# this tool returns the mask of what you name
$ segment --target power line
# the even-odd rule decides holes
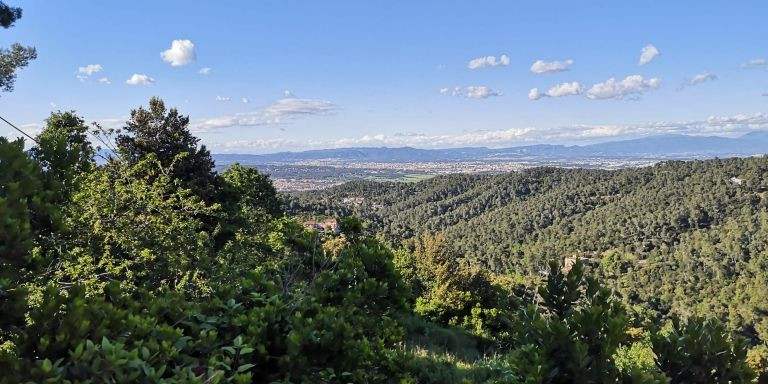
[[[0,115],[0,120],[4,121],[7,124],[31,140],[39,145],[41,144],[36,140],[36,139],[19,128],[1,116]]]

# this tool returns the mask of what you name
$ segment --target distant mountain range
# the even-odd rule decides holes
[[[749,133],[737,138],[710,136],[667,135],[578,146],[550,145],[545,144],[503,148],[472,147],[443,149],[422,149],[407,147],[392,148],[386,147],[366,147],[313,150],[298,152],[284,152],[261,155],[233,154],[215,154],[214,158],[221,167],[237,162],[245,164],[286,164],[317,160],[330,160],[344,162],[381,162],[476,161],[500,161],[552,159],[607,158],[682,159],[760,155],[768,153],[768,130]]]

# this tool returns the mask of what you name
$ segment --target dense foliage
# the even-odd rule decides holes
[[[496,175],[447,175],[414,184],[355,182],[326,190],[293,194],[286,200],[291,214],[357,215],[375,232],[394,244],[410,247],[425,234],[440,233],[459,261],[473,268],[536,278],[551,258],[582,260],[603,283],[617,291],[633,317],[641,317],[661,323],[676,316],[686,318],[697,316],[715,317],[726,323],[727,329],[745,336],[753,349],[764,351],[768,338],[768,236],[768,157],[664,162],[651,167],[613,171],[576,169],[537,168],[515,173]]]
[[[414,383],[645,383],[749,382],[767,364],[765,349],[747,350],[747,342],[719,320],[670,315],[670,322],[627,306],[625,296],[601,284],[598,275],[626,273],[625,258],[614,257],[612,266],[590,270],[578,260],[565,262],[550,249],[517,247],[522,256],[508,261],[506,269],[492,268],[471,252],[473,237],[460,246],[446,226],[445,236],[409,222],[386,226],[381,233],[394,238],[391,228],[405,229],[409,239],[394,246],[370,235],[372,212],[361,212],[367,223],[347,215],[339,215],[340,232],[307,230],[298,220],[286,214],[268,176],[236,164],[217,174],[209,154],[187,130],[188,118],[153,98],[148,109],[138,108],[112,144],[112,132],[95,127],[90,136],[114,151],[101,151],[89,141],[89,127],[73,112],[53,113],[29,150],[23,141],[0,141],[0,383],[278,383],[299,382],[358,383],[389,382]],[[384,196],[383,187],[399,194],[451,180],[466,180],[466,187],[485,178],[460,176],[414,185],[363,184],[369,196]],[[541,170],[516,188],[533,194],[547,178],[571,179],[566,171]],[[582,171],[587,175],[608,180],[612,175]],[[412,205],[411,214],[420,215],[419,205]],[[539,236],[538,228],[524,232]]]

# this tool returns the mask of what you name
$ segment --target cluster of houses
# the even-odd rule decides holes
[[[365,198],[363,197],[346,197],[342,199],[342,203],[352,205],[356,207],[360,206],[365,202]],[[372,202],[371,204],[371,208],[375,210],[379,209],[383,207],[383,205],[377,202]]]
[[[754,188],[754,194],[762,198],[766,197],[766,193],[768,193],[768,187],[766,186],[760,186],[756,188]],[[738,186],[742,186],[744,184],[744,180],[740,178],[736,177],[731,177],[729,180],[731,184]]]
[[[342,199],[342,203],[356,205],[354,206],[358,206],[362,205],[366,198],[362,197],[346,197]]]
[[[336,234],[340,234],[340,228],[338,222],[335,218],[323,219],[325,220],[316,221],[312,220],[303,222],[304,227],[308,229],[315,230],[322,232],[330,232]]]

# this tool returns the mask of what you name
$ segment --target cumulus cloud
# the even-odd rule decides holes
[[[215,99],[217,100],[215,101],[226,102],[231,101],[231,98],[229,97],[219,96],[217,95]]]
[[[149,76],[145,74],[138,74],[134,73],[127,81],[126,79],[126,84],[131,85],[150,85],[154,84],[155,80]]]
[[[189,40],[173,40],[170,48],[160,53],[163,60],[171,64],[171,66],[182,66],[190,63],[196,60],[196,54],[194,44]]]
[[[583,86],[579,83],[574,81],[569,83],[568,82],[559,84],[553,87],[548,90],[547,95],[552,97],[556,97],[581,94],[583,91]]]
[[[210,74],[211,70],[211,68],[207,67],[203,67],[197,72],[202,75],[206,75]]]
[[[586,92],[586,96],[591,99],[621,99],[631,95],[638,96],[644,92],[658,88],[661,84],[661,80],[657,78],[644,79],[642,75],[631,75],[620,81],[613,78],[608,79],[607,81],[595,84]]]
[[[458,96],[462,94],[462,88],[460,87],[449,88],[445,87],[447,88],[442,88],[438,91],[443,95]]]
[[[538,60],[533,63],[530,68],[531,72],[539,74],[548,73],[560,72],[564,71],[568,71],[573,63],[573,60],[569,60],[559,61],[548,61]]]
[[[495,91],[486,86],[469,86],[466,88],[466,92],[465,96],[468,98],[479,99],[483,99],[494,96],[500,96],[504,95],[499,91]]]
[[[758,59],[753,59],[748,61],[748,62],[742,64],[743,69],[744,68],[764,68],[768,67],[768,61],[765,60],[767,59],[760,58],[756,58]]]
[[[87,75],[88,76],[101,71],[103,70],[103,67],[99,64],[90,64],[84,67],[78,67],[78,73]]]
[[[51,101],[50,103],[49,101],[49,106],[52,108],[58,108],[58,106],[55,102]]]
[[[506,66],[510,64],[510,57],[504,54],[498,58],[498,60],[496,56],[488,56],[476,58],[469,61],[468,66],[469,69],[477,69],[489,67]]]
[[[250,100],[248,98],[244,97],[242,99],[241,97],[241,102],[244,103],[250,103]]]
[[[533,88],[529,91],[528,98],[531,100],[536,100],[540,99],[543,95],[542,94],[539,90],[538,88]]]
[[[103,70],[103,67],[99,64],[90,64],[82,67],[78,67],[76,74],[76,78],[82,82],[84,82],[89,79],[90,76]]]
[[[531,89],[528,95],[529,99],[533,100],[537,100],[543,97],[557,97],[582,94],[584,91],[584,87],[580,83],[573,81],[575,82],[567,82],[556,85],[552,87],[546,92],[542,93],[536,88]]]
[[[653,44],[649,44],[641,49],[641,54],[639,60],[639,65],[644,65],[652,61],[656,57],[661,53]]]
[[[504,94],[502,92],[494,90],[486,86],[469,86],[465,87],[442,88],[439,90],[441,94],[451,96],[463,96],[467,98],[478,99],[485,99],[491,97],[497,96],[501,96]]]
[[[111,81],[106,77],[101,77],[103,78],[99,78],[98,81],[100,84],[107,85],[111,84]]]
[[[202,132],[236,126],[254,126],[275,125],[301,118],[310,116],[327,114],[337,110],[338,106],[328,100],[316,99],[299,98],[287,91],[286,92],[289,96],[277,100],[272,104],[258,110],[250,112],[238,113],[233,115],[201,120],[196,122],[191,125],[192,129],[197,132]]]

